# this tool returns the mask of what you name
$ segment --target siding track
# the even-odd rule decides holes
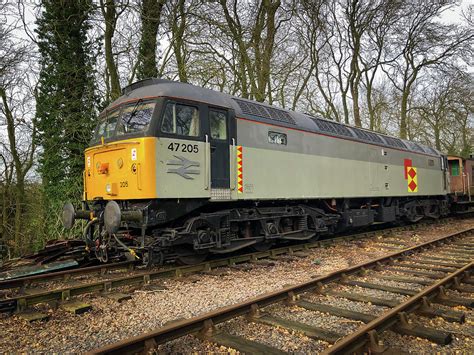
[[[248,353],[283,353],[279,348],[225,330],[232,327],[231,323],[244,316],[243,322],[256,323],[287,329],[295,337],[302,336],[322,340],[332,345],[324,351],[329,354],[340,354],[363,350],[372,352],[387,350],[377,338],[386,330],[427,339],[434,343],[449,344],[453,335],[442,330],[413,323],[409,316],[415,313],[424,317],[440,317],[450,322],[464,323],[465,313],[454,309],[439,308],[438,303],[449,307],[460,306],[472,309],[474,301],[462,294],[474,292],[473,264],[474,228],[469,228],[416,246],[398,251],[377,259],[331,273],[297,285],[292,285],[277,291],[266,294],[189,319],[176,321],[149,333],[127,339],[93,351],[96,354],[130,353],[154,349],[160,345],[189,334],[193,334],[200,339]],[[299,321],[293,317],[281,316],[289,306],[295,308],[301,312],[316,311],[325,316],[333,315],[364,324],[343,333]],[[368,309],[356,311],[325,302],[324,298],[335,298],[364,303]],[[396,281],[397,285],[388,285],[383,282],[374,282],[373,279]],[[370,312],[375,307],[379,307],[381,312]],[[314,296],[320,297],[315,303]],[[439,258],[432,255],[445,255]]]

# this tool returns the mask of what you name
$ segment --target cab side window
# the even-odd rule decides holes
[[[220,111],[210,110],[209,114],[210,134],[213,139],[226,140],[227,138],[227,120],[226,113]]]
[[[169,102],[166,105],[162,123],[161,131],[165,133],[169,133],[184,136],[200,136],[199,113],[197,107],[182,104]]]

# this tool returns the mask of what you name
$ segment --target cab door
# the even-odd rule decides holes
[[[229,111],[221,108],[209,107],[207,117],[208,135],[210,150],[211,189],[230,189],[230,172],[231,168],[230,163],[230,147],[233,142],[235,142],[234,130],[231,124]]]

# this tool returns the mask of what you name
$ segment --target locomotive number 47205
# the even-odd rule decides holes
[[[176,151],[192,153],[197,153],[199,152],[199,148],[197,144],[196,144],[175,143],[173,142],[168,145],[168,149],[172,151]]]

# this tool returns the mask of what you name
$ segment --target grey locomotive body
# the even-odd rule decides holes
[[[258,249],[268,248],[278,240],[305,240],[349,228],[365,226],[377,222],[392,222],[404,219],[414,222],[424,217],[436,218],[449,213],[448,197],[449,182],[446,170],[446,157],[434,149],[408,141],[243,99],[186,84],[155,79],[148,79],[125,88],[123,96],[109,106],[101,124],[107,126],[108,114],[117,108],[136,102],[135,106],[153,101],[154,107],[141,131],[119,136],[113,132],[105,137],[97,132],[95,145],[102,147],[102,156],[121,144],[130,144],[132,138],[145,137],[152,141],[154,152],[148,156],[154,161],[142,163],[149,169],[153,169],[153,177],[146,183],[153,185],[150,193],[133,199],[133,191],[110,193],[101,184],[109,184],[115,178],[112,170],[105,180],[94,180],[94,173],[86,175],[87,191],[105,191],[88,195],[84,202],[86,212],[75,213],[75,216],[96,216],[96,226],[87,232],[89,241],[96,239],[100,245],[107,234],[120,237],[124,229],[129,237],[126,248],[133,248],[150,262],[162,262],[168,259],[179,259],[184,262],[196,262],[210,253],[225,253],[249,246]],[[92,154],[86,158],[88,163],[96,164]],[[71,208],[65,214],[71,220]]]

